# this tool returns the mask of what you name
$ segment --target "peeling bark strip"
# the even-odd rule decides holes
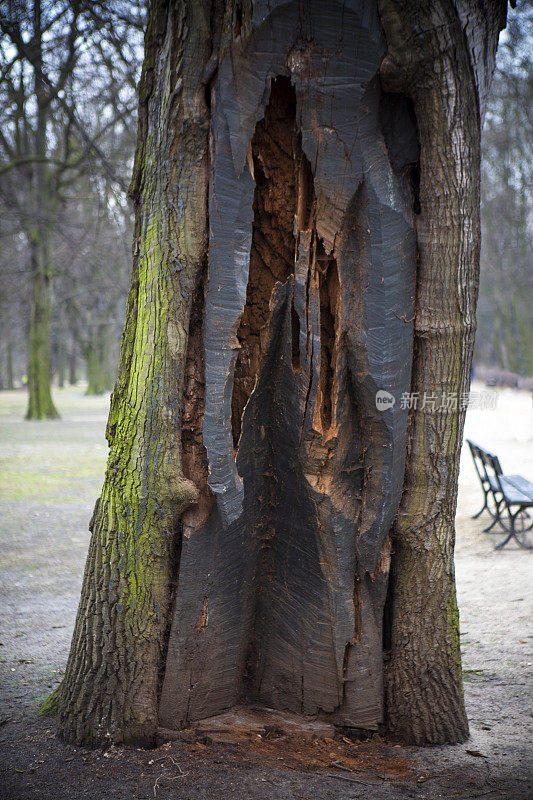
[[[381,130],[379,68],[385,49],[375,3],[316,2],[254,5],[247,32],[228,42],[211,94],[210,248],[205,313],[205,408],[203,433],[213,505],[205,524],[184,531],[177,594],[160,706],[160,723],[170,729],[221,711],[244,697],[273,707],[310,714],[327,713],[340,724],[374,729],[383,719],[382,648],[381,624],[388,574],[388,533],[400,502],[406,443],[406,413],[398,405],[384,413],[376,409],[375,394],[380,388],[398,394],[409,389],[412,341],[413,307],[416,253],[412,214],[413,198],[407,175],[394,168]],[[416,126],[408,119],[406,135],[416,136]]]
[[[305,714],[321,714],[340,725],[374,729],[385,718],[382,625],[391,556],[392,578],[385,615],[391,658],[386,678],[387,717],[391,730],[415,742],[458,741],[467,731],[462,696],[452,554],[458,459],[464,415],[447,412],[407,414],[398,402],[402,392],[465,391],[472,353],[478,265],[479,111],[492,74],[497,31],[505,17],[503,2],[470,0],[152,0],[140,97],[140,123],[132,191],[137,206],[133,272],[118,376],[107,431],[111,451],[104,486],[91,522],[92,537],[67,671],[57,698],[62,737],[78,742],[106,740],[153,743],[157,724],[174,729],[247,700]],[[394,393],[397,403],[383,412],[375,407],[378,390]]]

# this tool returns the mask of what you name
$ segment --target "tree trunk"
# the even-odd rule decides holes
[[[430,20],[425,66],[436,75],[419,94],[382,69],[393,60],[398,21],[382,9],[390,55],[375,0],[233,3],[153,0],[140,93],[140,124],[132,191],[137,204],[133,271],[119,371],[107,431],[111,451],[104,486],[91,522],[92,537],[70,656],[59,696],[62,736],[75,741],[153,742],[158,723],[177,728],[245,701],[308,714],[325,714],[339,726],[374,729],[385,722],[382,625],[391,553],[390,531],[395,518],[395,566],[390,605],[392,657],[388,674],[388,714],[393,730],[418,741],[456,740],[466,735],[452,563],[453,526],[462,412],[411,415],[407,448],[408,410],[399,398],[413,386],[449,391],[465,390],[473,340],[477,247],[479,117],[467,48],[444,66],[435,20]],[[477,128],[469,120],[456,131],[448,115],[450,88],[464,82]],[[403,674],[408,689],[418,692],[409,718],[397,687]],[[414,54],[405,52],[401,63],[409,75]],[[459,204],[468,169],[475,179]],[[430,640],[444,652],[427,653]]]
[[[69,385],[76,385],[78,381],[77,366],[78,357],[77,346],[76,342],[72,340],[71,344],[69,362]]]
[[[5,369],[3,363],[0,372],[0,390],[14,390],[13,357],[13,347],[12,342],[8,339],[5,346]]]
[[[9,391],[14,389],[14,381],[13,358],[13,345],[11,341],[8,341],[7,346],[6,356],[7,362],[7,378],[6,387]]]
[[[86,393],[88,395],[97,395],[109,391],[113,388],[113,370],[111,364],[111,357],[109,335],[109,326],[106,324],[100,324],[96,326],[96,330],[90,338],[86,348],[87,379],[88,383]]]
[[[382,83],[391,91],[404,91],[412,97],[418,123],[420,142],[420,213],[417,220],[419,259],[415,313],[415,351],[411,390],[420,402],[410,413],[407,463],[402,503],[394,527],[390,595],[390,658],[386,673],[388,728],[402,740],[419,744],[463,741],[469,735],[462,690],[458,611],[455,591],[453,557],[459,461],[473,349],[479,274],[480,137],[483,107],[494,65],[498,32],[505,23],[505,3],[493,2],[482,9],[472,2],[396,2],[380,0],[381,15],[390,48],[381,68]],[[453,398],[436,412],[430,398]],[[411,44],[420,28],[426,33],[415,48]]]
[[[52,309],[52,277],[50,261],[50,246],[47,215],[51,212],[46,190],[45,159],[46,155],[47,113],[41,70],[42,51],[41,28],[41,0],[35,0],[33,7],[34,17],[34,35],[32,41],[36,54],[36,61],[34,67],[34,88],[37,106],[34,155],[38,158],[33,166],[33,199],[35,225],[29,233],[29,246],[31,262],[32,290],[28,350],[28,404],[26,419],[42,419],[59,417],[51,396],[50,351],[50,329]]]
[[[88,395],[97,395],[102,394],[105,390],[102,385],[100,368],[101,364],[99,356],[99,349],[94,341],[90,341],[87,347],[86,361],[87,381],[87,388],[85,393]]]
[[[58,363],[57,367],[58,383],[58,388],[64,388],[66,375],[67,357],[66,349],[62,331],[60,329],[59,336],[57,354]]]
[[[30,245],[32,272],[32,292],[28,348],[28,406],[25,419],[34,419],[57,418],[59,415],[54,405],[51,394],[50,351],[50,330],[52,307],[52,288],[49,267],[46,234],[42,228],[31,237]]]
[[[205,260],[207,161],[207,114],[201,77],[210,54],[209,5],[193,0],[187,3],[152,2],[146,37],[146,54],[140,86],[140,111],[138,142],[131,191],[137,206],[134,239],[134,262],[118,376],[113,394],[107,431],[110,453],[104,486],[91,521],[92,536],[71,650],[60,696],[62,737],[81,742],[104,741],[109,733],[115,741],[146,744],[155,740],[158,692],[166,645],[171,587],[179,545],[175,527],[184,509],[198,498],[197,488],[183,476],[180,432],[185,357],[192,300]]]

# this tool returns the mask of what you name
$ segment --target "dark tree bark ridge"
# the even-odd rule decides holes
[[[254,5],[247,33],[228,42],[211,90],[210,250],[204,317],[205,405],[203,431],[212,500],[208,518],[183,529],[176,601],[160,705],[160,722],[170,728],[216,713],[245,698],[292,711],[329,714],[340,724],[375,729],[383,720],[381,621],[389,566],[387,535],[400,500],[405,454],[406,413],[399,405],[384,414],[375,407],[376,391],[409,388],[415,265],[412,192],[407,177],[393,169],[380,130],[380,89],[377,75],[385,47],[374,3],[352,9],[332,2],[284,5],[283,10]],[[349,45],[358,40],[357,54]]]

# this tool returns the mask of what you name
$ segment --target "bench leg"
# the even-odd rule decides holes
[[[528,544],[525,537],[526,533],[531,528],[525,527],[523,530],[516,532],[516,519],[520,513],[524,513],[525,509],[519,507],[513,516],[508,506],[509,520],[509,532],[505,539],[493,548],[496,550],[502,549],[513,537],[515,539],[519,546],[525,549],[533,549],[533,544]],[[523,539],[519,538],[521,533],[524,538]]]
[[[519,546],[524,549],[533,549],[533,540],[530,545],[527,540],[527,534],[531,529],[533,525],[527,525],[526,520],[530,516],[524,508],[519,508],[513,519],[513,535]],[[521,526],[521,530],[517,530],[516,524],[516,520],[519,516],[521,517],[520,522]]]
[[[499,550],[503,548],[515,535],[513,530],[511,530],[504,540],[498,544],[494,547],[495,550]]]
[[[485,493],[485,496],[484,503],[482,507],[477,513],[472,516],[472,519],[477,519],[485,509],[489,510],[488,508],[487,501],[487,497]]]
[[[496,508],[494,513],[490,512],[492,514],[493,518],[492,522],[483,530],[484,534],[490,532],[494,526],[498,523],[505,529],[505,525],[503,524],[500,512],[501,504],[502,506],[502,501],[497,501],[495,498],[495,504]]]

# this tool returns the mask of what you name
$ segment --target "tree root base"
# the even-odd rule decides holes
[[[346,729],[341,726],[337,726],[316,716],[306,716],[255,705],[250,706],[238,705],[222,713],[200,720],[190,727],[180,730],[175,730],[159,727],[157,731],[157,746],[173,741],[203,742],[207,744],[244,744],[258,737],[264,739],[286,737],[297,737],[302,740],[311,741],[317,739],[334,739],[347,733]],[[356,735],[363,738],[376,731],[358,731]]]
[[[385,743],[376,732],[347,730],[324,721],[317,717],[310,717],[288,712],[280,712],[266,707],[238,705],[221,714],[199,721],[189,728],[181,730],[158,728],[157,746],[171,753],[172,743],[177,742],[194,752],[211,748],[226,754],[224,758],[237,759],[240,763],[256,757],[269,760],[278,767],[286,766],[307,771],[328,770],[328,776],[369,786],[382,784],[383,780],[414,780],[413,764],[406,759],[402,750]]]

